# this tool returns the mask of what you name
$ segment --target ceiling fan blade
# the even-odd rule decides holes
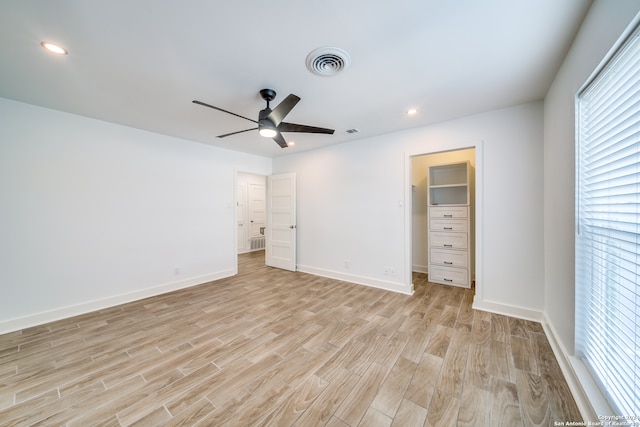
[[[283,132],[293,132],[312,133],[333,134],[335,130],[325,128],[303,125],[285,122],[281,122],[277,129],[278,131]]]
[[[277,133],[276,136],[273,137],[273,140],[282,148],[287,148],[288,146],[287,142],[286,141],[283,136],[279,133]]]
[[[233,135],[249,131],[256,130],[259,128],[249,128],[251,129],[247,129],[234,132],[221,135],[218,135],[217,138],[222,138]]]
[[[257,121],[240,115],[214,106],[208,104],[197,100],[193,100],[192,102],[196,104],[204,106],[223,112],[230,114],[243,119],[248,120],[255,123],[259,123]]]
[[[294,94],[290,94],[276,107],[275,107],[267,117],[276,127],[280,124],[285,117],[294,107],[300,100],[300,98]]]

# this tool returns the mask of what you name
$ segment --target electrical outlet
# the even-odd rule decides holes
[[[176,276],[180,274],[180,268],[177,268],[177,266],[174,270],[174,275],[176,275]]]
[[[345,269],[349,269],[350,267],[350,262],[349,260],[345,260],[344,263],[344,265]]]
[[[396,272],[396,269],[394,267],[390,267],[389,269],[389,273],[391,276],[395,276]]]
[[[383,270],[384,274],[385,275],[389,275],[389,268],[388,266],[384,266]]]

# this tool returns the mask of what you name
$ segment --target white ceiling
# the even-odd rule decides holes
[[[543,98],[587,10],[591,0],[407,0],[239,1],[185,0],[120,0],[98,1],[74,0],[0,0],[0,96],[41,106],[235,150],[273,157],[424,125]],[[266,87],[278,92],[272,108],[291,92],[302,98],[285,121],[336,129],[335,135],[283,134],[297,145],[284,149],[253,131],[221,139],[214,136],[255,126],[251,122],[191,103],[196,99],[254,119],[265,105],[257,92]],[[334,77],[319,77],[306,70],[305,60],[310,51],[323,46],[336,46],[350,53],[352,66]],[[42,40],[59,42],[70,54],[60,58],[44,51],[39,45]],[[419,108],[419,114],[409,117],[404,113],[410,107]],[[357,127],[359,134],[344,132]]]

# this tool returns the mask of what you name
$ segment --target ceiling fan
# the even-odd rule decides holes
[[[296,124],[282,121],[287,115],[300,100],[299,97],[293,94],[288,95],[285,99],[272,110],[269,104],[276,96],[276,92],[271,89],[261,89],[260,94],[267,104],[266,108],[260,111],[257,121],[229,111],[208,104],[197,100],[191,101],[196,104],[212,108],[250,121],[256,123],[257,127],[216,136],[221,138],[253,130],[258,130],[260,134],[265,137],[271,137],[280,147],[285,148],[289,146],[281,133],[286,132],[333,134],[335,130],[325,128]]]

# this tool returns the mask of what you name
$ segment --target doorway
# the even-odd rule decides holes
[[[296,243],[297,237],[296,210],[296,173],[288,173],[265,176],[256,174],[237,172],[236,181],[236,256],[249,253],[254,254],[253,259],[259,254],[263,259],[265,264],[269,266],[293,271],[297,271]]]
[[[266,176],[255,174],[238,172],[236,182],[236,211],[237,245],[237,253],[240,254],[251,252],[264,251],[265,247],[266,211]]]
[[[427,171],[429,165],[445,164],[468,161],[472,167],[471,172],[471,194],[470,209],[472,213],[469,236],[472,249],[470,256],[471,266],[471,279],[475,284],[475,293],[477,297],[482,289],[482,246],[483,240],[482,225],[482,141],[466,147],[445,147],[441,150],[421,153],[408,154],[406,158],[406,173],[407,191],[405,199],[412,207],[405,212],[405,232],[408,237],[406,247],[408,255],[406,269],[409,280],[413,278],[413,272],[428,274],[429,255],[428,244],[427,189],[428,182]]]

